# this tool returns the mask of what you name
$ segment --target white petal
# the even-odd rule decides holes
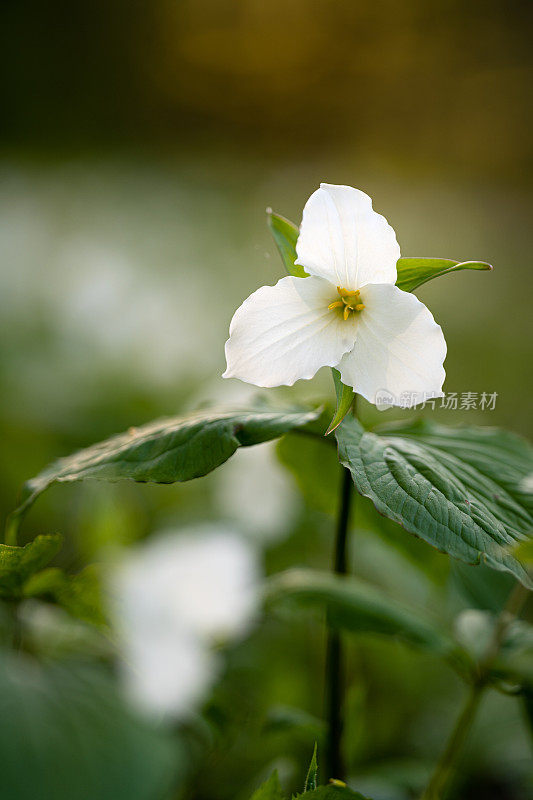
[[[170,531],[154,537],[136,551],[130,551],[113,573],[113,607],[116,612],[117,626],[126,632],[128,638],[142,637],[148,630],[151,635],[165,637],[169,631],[185,629],[198,637],[226,638],[241,635],[249,626],[256,608],[256,586],[259,574],[256,552],[250,544],[223,525],[204,525],[189,529],[184,533]]]
[[[311,196],[305,205],[300,233],[296,246],[298,257],[296,263],[304,267],[309,274],[318,276],[347,289],[358,289],[368,283],[395,283],[397,278],[396,263],[401,254],[394,231],[385,218],[373,210],[371,198],[363,192],[352,187],[323,184]]]
[[[132,703],[141,711],[151,715],[180,719],[189,714],[203,699],[218,672],[218,660],[204,643],[180,628],[174,628],[163,635],[145,629],[143,637],[133,637],[122,642],[122,659],[120,667],[126,691]]]
[[[361,292],[361,299],[366,307],[359,315],[356,343],[352,351],[343,357],[339,365],[342,381],[349,385],[371,402],[375,403],[381,392],[391,394],[387,404],[409,407],[421,402],[429,397],[441,397],[445,374],[443,363],[446,353],[446,343],[441,329],[428,309],[412,294],[391,285],[367,285]]]
[[[226,343],[227,370],[222,377],[235,377],[262,387],[293,385],[297,379],[309,379],[323,366],[335,366],[344,354],[354,346],[356,322],[352,319],[344,321],[338,309],[329,311],[328,304],[340,300],[334,285],[318,277],[298,278],[288,276],[283,278],[274,286],[264,286],[252,294],[235,313],[230,326],[230,337]]]

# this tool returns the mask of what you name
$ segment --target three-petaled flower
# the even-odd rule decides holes
[[[226,346],[227,369],[223,377],[234,377],[262,387],[293,385],[297,379],[311,379],[322,366],[337,367],[342,381],[371,402],[375,402],[377,393],[385,391],[398,400],[409,392],[414,406],[430,393],[441,398],[445,373],[443,367],[446,345],[442,331],[430,312],[415,296],[395,286],[400,249],[394,231],[384,217],[373,211],[371,197],[352,187],[321,184],[306,203],[296,248],[297,262],[309,275],[304,278],[289,276],[280,279],[275,286],[263,286],[252,294],[234,313]]]

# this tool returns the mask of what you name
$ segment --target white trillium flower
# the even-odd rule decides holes
[[[384,392],[392,396],[391,404],[415,405],[430,396],[440,398],[445,374],[443,365],[447,347],[442,331],[430,312],[414,295],[395,287],[400,250],[394,231],[385,218],[373,210],[371,197],[353,187],[322,184],[306,202],[297,245],[297,264],[304,268],[310,277],[284,277],[274,286],[263,286],[252,294],[235,313],[230,326],[230,337],[226,343],[227,370],[222,377],[234,377],[262,387],[293,385],[297,379],[311,379],[322,366],[337,367],[342,381],[374,404],[377,395]]]
[[[257,608],[259,572],[255,548],[228,528],[204,525],[185,532],[170,532],[157,536],[127,554],[110,573],[109,592],[111,618],[118,637],[123,677],[127,692],[134,704],[144,711],[174,718],[184,717],[200,702],[219,672],[220,660],[213,651],[214,644],[244,635],[250,626]]]

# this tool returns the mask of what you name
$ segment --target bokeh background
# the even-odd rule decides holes
[[[448,344],[446,390],[498,393],[495,411],[423,411],[448,423],[473,422],[531,434],[531,252],[533,248],[532,5],[514,0],[401,0],[158,0],[81,2],[5,0],[0,57],[6,78],[2,106],[0,214],[0,425],[0,504],[3,518],[14,505],[21,484],[52,459],[132,425],[209,402],[238,402],[250,396],[250,388],[222,380],[224,343],[232,312],[252,290],[283,275],[282,266],[266,228],[267,205],[299,223],[304,202],[321,181],[354,185],[367,191],[397,232],[403,254],[485,260],[495,265],[492,273],[463,273],[433,282],[418,291],[444,329]],[[273,447],[240,452],[226,468],[194,484],[176,487],[82,486],[54,489],[31,511],[23,535],[60,529],[67,539],[61,561],[73,571],[97,557],[103,546],[140,540],[159,527],[205,517],[231,519],[261,543],[270,572],[301,562],[324,567],[331,554],[331,517],[325,500],[306,507],[292,477],[279,466]],[[312,726],[296,728],[270,712],[277,703],[321,716],[322,638],[315,625],[270,620],[236,651],[210,711],[223,732],[198,744],[196,773],[186,796],[204,800],[242,798],[274,761],[295,789],[317,734]],[[349,759],[359,787],[378,799],[404,800],[420,783],[453,718],[463,690],[445,668],[402,647],[365,640],[352,654]],[[451,615],[468,602],[469,569],[451,573],[446,558],[374,519],[361,502],[356,522],[353,569],[406,598]],[[519,705],[490,696],[473,735],[464,771],[465,798],[525,798],[530,743]],[[312,382],[299,385],[288,396],[309,399],[333,392],[326,371]],[[362,415],[373,422],[373,410],[363,404]],[[258,491],[253,473],[269,488]]]

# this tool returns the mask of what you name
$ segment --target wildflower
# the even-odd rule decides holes
[[[370,197],[353,187],[322,184],[306,202],[297,246],[297,262],[309,275],[304,278],[285,276],[274,286],[263,286],[252,294],[235,313],[230,326],[230,336],[226,344],[227,369],[223,377],[235,377],[262,387],[293,385],[297,379],[311,379],[322,366],[337,367],[343,382],[373,403],[378,392],[388,392],[396,399],[410,394],[413,406],[429,393],[440,398],[445,374],[443,367],[446,345],[442,331],[427,308],[413,295],[394,286],[397,276],[396,263],[401,253],[394,231],[385,219],[373,210]]]
[[[148,712],[178,718],[187,714],[200,702],[219,671],[219,660],[213,651],[213,644],[241,636],[247,631],[256,608],[258,567],[252,547],[231,531],[213,526],[203,526],[187,533],[172,532],[158,536],[127,555],[116,567],[110,577],[110,616],[118,635],[123,675],[128,694],[136,705]]]

